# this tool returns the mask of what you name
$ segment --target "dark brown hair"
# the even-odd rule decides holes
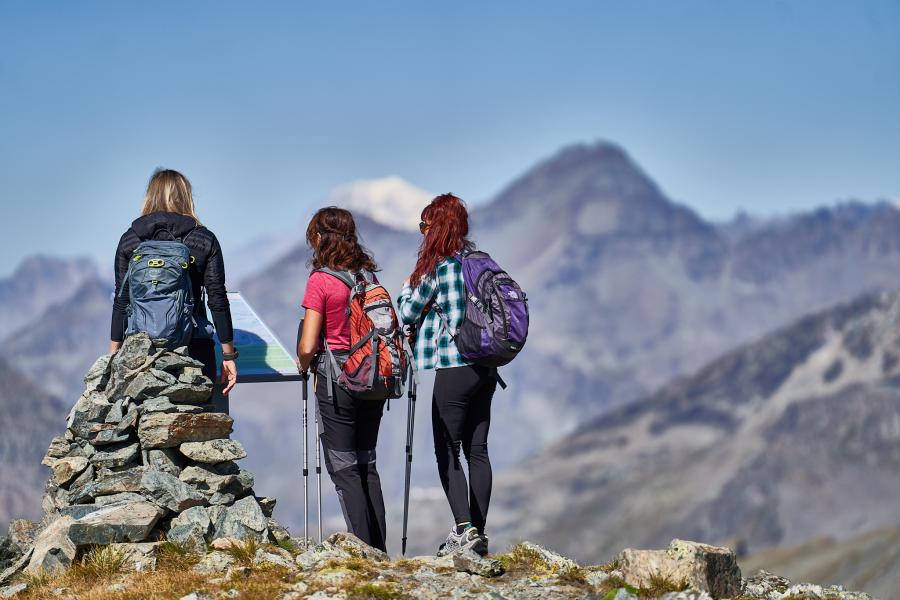
[[[373,272],[379,270],[369,252],[359,244],[354,218],[349,211],[333,206],[319,209],[308,224],[305,240],[314,253],[309,263],[314,270],[325,267],[335,270],[345,270],[354,271],[364,270]]]
[[[473,249],[473,244],[468,238],[468,213],[464,202],[449,192],[436,197],[423,210],[421,214],[422,221],[427,224],[428,228],[420,245],[416,266],[410,278],[411,285],[416,286],[424,275],[433,271],[439,261],[463,251]]]

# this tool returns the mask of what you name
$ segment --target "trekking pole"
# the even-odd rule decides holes
[[[303,371],[298,368],[302,382],[302,425],[303,429],[302,450],[302,468],[304,492],[304,549],[308,548],[308,542],[309,538],[308,529],[308,477],[309,473],[308,464],[308,387],[309,375],[308,371]],[[298,328],[297,339],[297,346],[298,352],[302,334],[303,320],[301,320]]]
[[[408,516],[412,462],[413,456],[413,441],[417,385],[416,376],[412,362],[410,360],[409,369],[408,402],[407,423],[406,452],[406,459],[404,493],[403,523],[402,530],[402,548],[401,553],[405,556],[407,545],[407,536]]]
[[[318,529],[318,536],[320,545],[323,541],[322,524],[322,513],[321,470],[320,445],[320,435],[319,412],[317,405],[315,414],[316,434],[316,449],[315,453],[316,463],[315,467],[317,483],[317,507]],[[333,385],[330,381],[326,384]]]

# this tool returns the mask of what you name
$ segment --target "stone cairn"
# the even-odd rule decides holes
[[[275,499],[254,496],[254,476],[234,462],[247,455],[240,443],[229,438],[234,420],[226,414],[214,412],[211,400],[212,382],[201,373],[202,364],[187,356],[185,347],[174,351],[156,348],[145,334],[128,336],[119,352],[99,358],[85,376],[86,389],[68,415],[65,434],[52,440],[43,462],[52,470],[42,502],[43,520],[30,531],[19,532],[22,539],[37,535],[9,570],[51,570],[69,566],[81,548],[99,545],[127,544],[127,551],[147,555],[160,540],[168,540],[195,552],[206,552],[207,544],[221,538],[274,543],[289,536],[272,517]],[[10,529],[29,529],[27,522],[14,522]]]

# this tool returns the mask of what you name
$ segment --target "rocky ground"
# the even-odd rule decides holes
[[[701,600],[727,598],[745,600],[872,600],[867,594],[793,583],[764,571],[744,580],[732,550],[676,539],[664,550],[625,549],[609,564],[584,566],[535,544],[521,542],[506,553],[481,557],[469,551],[442,558],[430,556],[394,559],[346,533],[336,533],[318,544],[292,537],[271,517],[275,499],[257,497],[253,491],[254,476],[235,463],[246,454],[238,442],[230,439],[231,417],[211,410],[211,382],[200,374],[200,365],[182,353],[156,349],[146,336],[134,335],[116,355],[101,357],[85,376],[86,389],[69,413],[65,435],[53,438],[44,461],[52,472],[46,486],[41,523],[14,520],[0,546],[0,598],[105,600],[109,598],[203,600],[230,598],[287,600],[336,598],[345,600],[421,598],[544,599],[560,598]]]

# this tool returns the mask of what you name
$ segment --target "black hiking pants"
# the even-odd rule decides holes
[[[317,407],[320,423],[319,428],[325,465],[335,487],[348,530],[371,546],[386,551],[386,535],[385,510],[380,479],[376,466],[376,444],[385,401],[356,400],[337,385],[333,386],[333,398],[328,398],[327,378],[323,375],[317,377],[316,389]]]
[[[214,340],[203,338],[198,339],[194,338],[188,343],[188,356],[203,363],[202,373],[213,382],[213,392],[211,400],[215,412],[228,414],[230,409],[228,397],[221,394],[223,387],[218,381],[217,377],[218,365],[217,365]]]
[[[435,451],[440,479],[450,505],[456,524],[470,522],[483,533],[485,527],[492,487],[492,472],[487,445],[492,397],[496,389],[497,381],[491,369],[479,366],[464,366],[437,370],[434,387],[432,410],[432,422]],[[467,463],[469,477],[467,481],[458,456],[461,448]]]

